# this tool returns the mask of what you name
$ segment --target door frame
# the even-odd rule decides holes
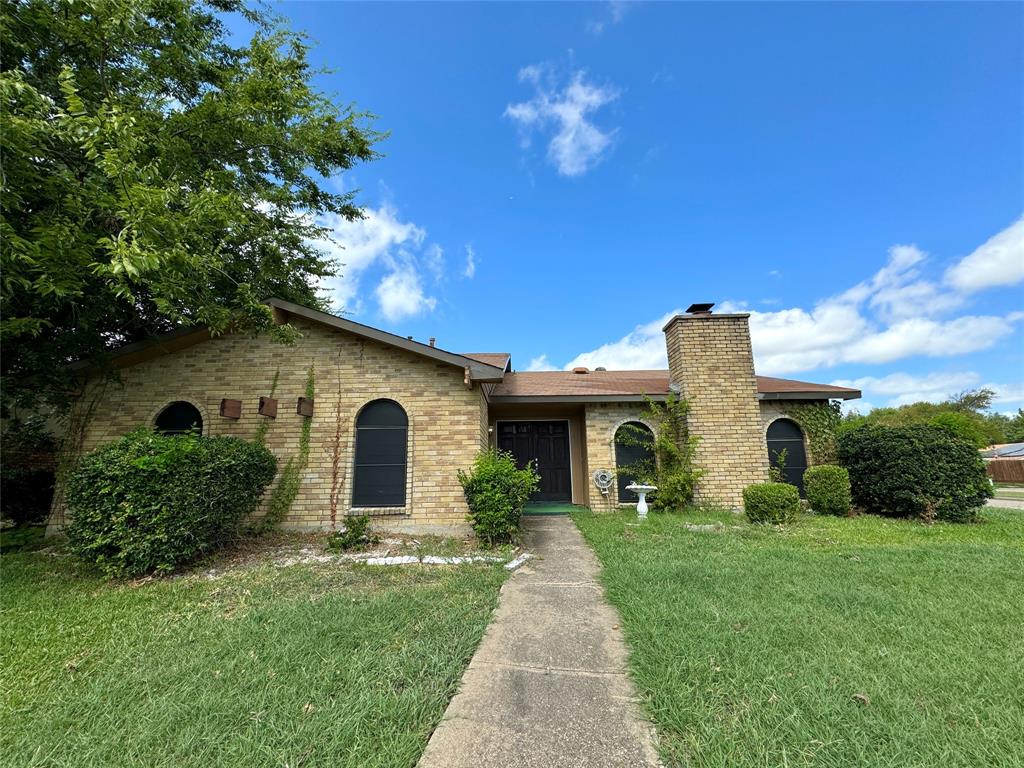
[[[573,438],[573,429],[572,420],[568,418],[534,418],[525,417],[521,418],[512,418],[496,419],[494,423],[495,427],[494,448],[498,450],[499,425],[503,423],[544,422],[565,422],[567,427],[567,437],[569,456],[569,503],[572,504],[575,497],[575,492],[573,480],[574,457],[572,448]]]

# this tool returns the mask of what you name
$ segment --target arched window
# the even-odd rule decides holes
[[[653,445],[654,436],[650,428],[640,422],[626,422],[618,427],[615,437],[615,453],[618,489],[618,501],[622,503],[635,502],[638,497],[632,491],[626,490],[627,486],[635,482],[640,475],[648,475],[653,474],[655,458]]]
[[[803,432],[797,423],[787,418],[780,418],[771,423],[766,434],[769,459],[772,467],[783,465],[783,480],[797,486],[802,497],[804,495],[803,476],[807,466],[807,460]]]
[[[369,402],[359,413],[356,423],[356,438],[353,495],[353,507],[403,507],[406,500],[406,482],[408,421],[406,413],[399,404],[391,400],[383,399]]]
[[[167,435],[182,434],[194,430],[201,434],[203,429],[203,421],[201,413],[193,404],[186,401],[176,401],[167,405],[156,417],[154,426],[157,431]]]

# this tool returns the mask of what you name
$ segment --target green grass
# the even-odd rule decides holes
[[[929,525],[867,516],[845,519],[807,516],[782,530],[752,526],[726,512],[655,516],[639,526],[633,514],[574,513],[574,518],[603,563],[607,595],[620,611],[631,652],[631,669],[647,709],[659,731],[663,758],[668,766],[924,766],[1024,766],[1024,512],[987,508],[979,525]],[[684,524],[719,521],[734,527],[718,532],[692,532]]]
[[[498,566],[376,568],[332,563],[276,567],[266,562],[231,568],[212,581],[198,571],[184,578],[127,583],[106,582],[68,556],[50,550],[4,555],[0,561],[3,583],[0,628],[0,764],[14,766],[414,766],[483,633],[506,572]]]

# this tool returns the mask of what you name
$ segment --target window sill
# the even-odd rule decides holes
[[[360,516],[364,515],[371,516],[406,516],[410,514],[406,506],[401,507],[353,507],[348,510],[347,516]]]

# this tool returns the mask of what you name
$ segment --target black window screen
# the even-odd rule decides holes
[[[356,424],[356,436],[353,507],[401,507],[405,505],[406,491],[408,419],[405,412],[398,403],[390,400],[377,400],[366,405],[359,414]]]
[[[181,434],[194,430],[201,433],[203,426],[202,416],[197,408],[189,402],[181,401],[176,401],[165,407],[157,416],[155,422],[155,429],[164,434]]]

